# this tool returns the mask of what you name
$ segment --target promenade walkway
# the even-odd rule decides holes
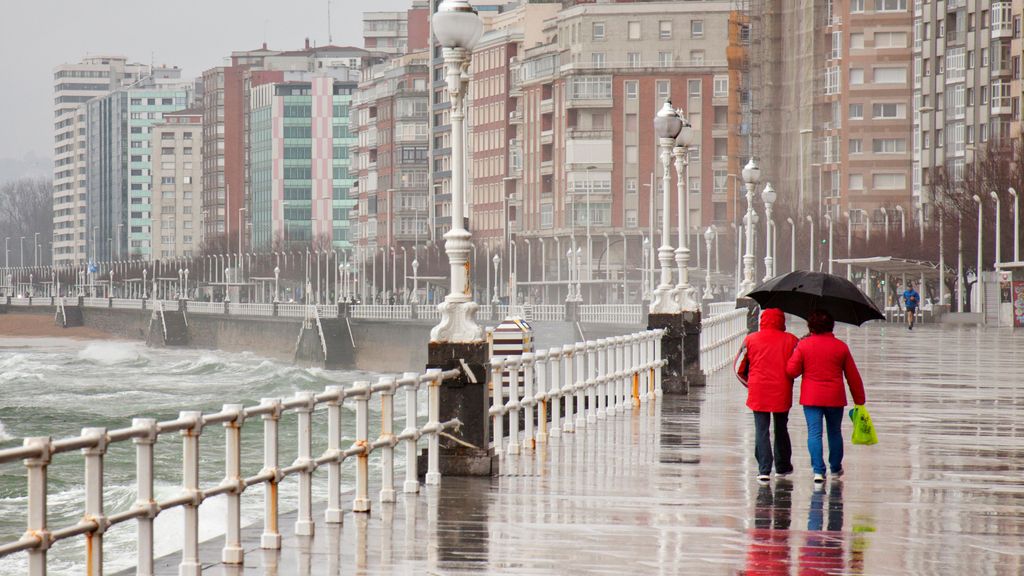
[[[865,378],[869,405],[880,435],[880,445],[846,447],[846,478],[816,491],[810,477],[802,414],[798,407],[790,414],[797,473],[792,480],[775,480],[763,488],[755,480],[751,416],[743,405],[744,389],[726,373],[710,378],[707,388],[683,398],[668,397],[646,408],[661,417],[647,418],[636,412],[600,423],[598,431],[566,436],[543,452],[505,459],[502,476],[488,479],[444,478],[442,489],[386,507],[375,502],[371,517],[348,515],[340,529],[319,524],[313,540],[286,536],[283,552],[258,550],[258,527],[251,528],[245,569],[217,565],[219,544],[206,547],[210,574],[547,574],[879,574],[883,575],[950,574],[1020,575],[1024,568],[1024,334],[988,329],[923,327],[909,332],[895,324],[836,331],[851,344]],[[158,562],[158,574],[178,574],[174,558]],[[288,533],[292,523],[286,516],[281,522]]]

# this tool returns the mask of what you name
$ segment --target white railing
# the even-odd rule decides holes
[[[402,492],[418,493],[417,439],[428,437],[426,485],[440,484],[439,437],[446,430],[460,426],[459,420],[439,422],[441,382],[460,376],[460,370],[431,370],[424,374],[406,373],[402,378],[382,377],[376,384],[358,380],[350,386],[328,386],[323,392],[299,391],[292,399],[266,398],[257,405],[225,404],[220,412],[182,411],[176,419],[160,422],[151,418],[134,418],[130,427],[118,429],[84,428],[80,436],[53,441],[50,437],[25,437],[23,446],[0,451],[0,463],[24,461],[28,483],[27,530],[20,539],[0,545],[0,558],[22,551],[28,551],[28,576],[41,576],[47,573],[47,553],[54,543],[84,535],[88,540],[85,574],[103,574],[104,533],[112,526],[135,520],[137,528],[137,573],[154,574],[154,518],[173,508],[184,508],[184,529],[179,574],[199,576],[199,508],[214,496],[225,495],[228,502],[223,516],[226,526],[222,559],[227,564],[242,564],[240,496],[254,486],[264,486],[265,511],[261,547],[280,550],[282,537],[278,529],[278,485],[287,477],[298,477],[296,536],[314,534],[312,508],[314,473],[325,465],[328,500],[324,519],[329,525],[342,523],[341,486],[341,465],[355,456],[355,497],[351,506],[356,513],[369,513],[371,506],[369,494],[370,453],[380,452],[380,502],[395,502],[395,446],[401,443],[405,453],[405,479]],[[85,515],[74,525],[53,529],[47,524],[48,469],[59,454],[81,451],[85,460]],[[104,459],[110,445],[136,444],[137,500],[130,508],[109,515],[104,503]],[[154,447],[161,438],[181,437],[183,480],[179,494],[157,501],[154,492]],[[218,425],[225,427],[225,480],[205,487],[200,485],[200,439],[205,426]],[[252,469],[252,463],[243,463],[242,432],[244,421],[257,417],[263,421],[263,468],[253,476],[242,477],[242,469]],[[296,413],[298,456],[289,466],[279,462],[279,426],[283,415]],[[342,405],[348,400],[354,401],[356,420],[353,444],[344,450],[340,447]],[[381,398],[381,432],[375,440],[369,437],[370,399],[376,394]],[[406,401],[405,429],[396,434],[394,427],[394,395],[404,388]],[[325,412],[326,425],[316,428],[317,437],[325,437],[327,450],[317,457],[312,454],[314,415]],[[427,383],[427,423],[417,426],[417,391]]]
[[[82,306],[86,307],[109,308],[109,300],[106,298],[102,298],[86,297],[82,299]]]
[[[661,359],[661,330],[651,330],[624,336],[585,342],[517,356],[490,359],[492,401],[489,413],[492,419],[492,444],[496,454],[518,455],[522,448],[545,444],[548,439],[566,433],[581,432],[598,421],[662,395],[660,368],[666,363]],[[510,373],[504,381],[512,385],[502,385],[503,372]],[[518,429],[522,418],[523,430]]]
[[[177,300],[159,300],[156,302],[160,302],[162,306],[164,311],[179,311],[179,304]]]
[[[707,375],[727,367],[733,360],[738,352],[743,340],[747,333],[747,308],[739,308],[728,312],[703,319],[701,324],[700,345],[700,356],[702,372]]]
[[[727,302],[718,302],[709,304],[709,316],[713,317],[730,312],[736,308],[736,304],[735,301],[729,301]]]
[[[582,305],[580,308],[580,316],[581,322],[586,323],[629,324],[639,325],[643,323],[643,313],[641,305],[633,305],[624,304],[620,305]]]
[[[188,301],[187,306],[188,313],[193,314],[224,314],[224,302],[210,302]]]
[[[31,299],[27,297],[17,297],[9,299],[12,306],[26,306],[26,307],[31,305]],[[38,299],[35,300],[38,302]]]
[[[301,304],[295,304],[292,303],[288,304],[278,304],[278,316],[285,317],[305,318],[307,305]]]
[[[405,305],[380,305],[372,304],[370,305],[356,305],[351,308],[351,314],[353,318],[386,320],[407,319],[411,319],[411,306]]]
[[[565,305],[533,305],[531,308],[532,320],[537,321],[563,321],[565,318]]]
[[[111,300],[111,307],[119,309],[142,309],[142,300],[136,299],[115,298]]]
[[[238,303],[230,302],[228,305],[228,313],[232,315],[253,316],[273,316],[274,310],[273,304],[253,303]],[[188,303],[188,308],[191,313],[192,310],[192,304]],[[223,303],[221,303],[221,308],[220,312],[223,313]]]
[[[321,318],[338,318],[338,305],[327,305],[321,304],[316,306],[318,316]]]
[[[417,315],[420,320],[440,320],[441,316],[439,311],[436,305],[430,304],[432,305],[417,305]]]

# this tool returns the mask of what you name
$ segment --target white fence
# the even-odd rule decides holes
[[[46,575],[48,550],[59,541],[85,536],[88,540],[85,574],[103,574],[104,533],[112,526],[135,520],[137,528],[137,571],[141,574],[154,574],[154,518],[173,508],[184,508],[184,529],[179,574],[199,576],[199,508],[215,496],[226,495],[226,508],[216,521],[227,523],[222,558],[226,564],[241,564],[243,558],[240,498],[254,486],[264,486],[264,527],[261,539],[262,548],[281,549],[281,537],[278,527],[278,484],[288,477],[298,477],[296,536],[312,536],[314,529],[312,498],[316,471],[326,467],[327,497],[326,524],[342,523],[341,466],[355,457],[355,497],[351,505],[355,513],[369,513],[371,506],[369,491],[370,453],[379,452],[380,502],[396,502],[395,470],[396,446],[402,444],[405,460],[405,480],[400,489],[406,493],[418,493],[417,439],[427,437],[427,463],[426,484],[440,484],[439,434],[460,424],[457,420],[439,422],[441,382],[457,377],[461,372],[432,370],[425,374],[405,373],[402,378],[384,377],[375,384],[358,380],[350,386],[328,386],[323,392],[301,391],[290,399],[266,398],[257,405],[225,404],[220,412],[181,411],[177,419],[159,422],[151,418],[134,418],[130,427],[113,430],[86,427],[80,436],[53,441],[50,437],[25,437],[23,446],[0,451],[0,464],[23,461],[28,482],[27,531],[20,539],[0,545],[0,558],[22,551],[28,551],[28,576]],[[53,457],[66,453],[85,454],[84,518],[74,525],[52,528],[47,524],[48,469],[57,464]],[[107,515],[104,503],[104,460],[110,445],[136,445],[136,504],[124,511]],[[154,447],[159,441],[181,441],[182,484],[179,494],[157,501],[154,492]],[[226,428],[224,480],[204,487],[200,485],[200,440],[205,427],[218,425]],[[262,469],[253,476],[244,477],[241,471],[255,469],[254,462],[243,462],[242,437],[244,421],[262,419],[263,442]],[[296,461],[286,465],[279,460],[279,427],[284,417],[295,413],[298,449]],[[347,402],[354,405],[356,423],[354,442],[347,448],[340,447],[342,406]],[[369,438],[370,401],[375,395],[380,399],[381,431],[377,438]],[[395,432],[394,395],[404,390],[406,401],[405,429]],[[424,383],[427,387],[427,420],[422,426],[417,422],[417,392]],[[314,433],[327,444],[326,451],[315,457],[312,451]]]
[[[497,454],[519,454],[523,446],[546,443],[549,437],[564,433],[581,432],[598,421],[661,395],[661,344],[662,330],[651,330],[620,337],[578,343],[535,353],[491,359],[491,379],[492,401],[489,413],[492,419],[492,445]],[[504,371],[509,373],[504,382],[513,384],[501,385]],[[523,431],[518,427],[522,419]]]
[[[257,316],[274,316],[273,304],[253,303],[240,303],[230,302],[228,305],[228,313],[232,315]],[[188,305],[189,312],[193,308],[190,302]],[[221,312],[223,312],[223,305],[221,302]]]
[[[351,314],[353,318],[384,320],[406,320],[411,318],[411,306],[407,305],[356,305],[351,308]]]
[[[106,298],[98,298],[86,297],[82,299],[82,306],[86,307],[90,307],[105,308],[109,307],[109,300]]]
[[[285,317],[290,317],[305,318],[307,314],[307,306],[303,304],[278,304],[278,316]]]
[[[747,308],[739,308],[703,319],[701,327],[700,344],[701,369],[707,375],[726,367],[732,362],[738,352],[743,340],[747,333]]]
[[[535,321],[563,321],[565,318],[565,305],[532,305],[527,308],[528,319]]]
[[[187,304],[187,313],[192,314],[224,314],[224,302],[209,302],[189,301]]]
[[[582,322],[587,323],[622,324],[629,324],[640,325],[644,322],[642,305],[582,305],[580,308],[580,317]]]
[[[721,302],[711,303],[709,306],[709,316],[716,316],[730,312],[736,308],[736,303],[732,300],[727,302]]]
[[[142,300],[118,298],[115,298],[110,301],[110,307],[118,309],[142,309]]]

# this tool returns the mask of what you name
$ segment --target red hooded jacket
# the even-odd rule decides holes
[[[847,345],[831,333],[809,335],[801,340],[789,360],[787,367],[788,376],[794,378],[801,376],[800,404],[806,406],[831,407],[842,407],[848,403],[843,378],[845,374],[855,405],[865,405],[865,395],[862,379]]]
[[[781,310],[768,308],[763,311],[760,320],[760,331],[747,336],[744,343],[746,347],[749,366],[747,407],[754,411],[765,412],[788,412],[792,405],[793,380],[786,374],[786,364],[798,342],[797,337],[785,331],[785,315]]]

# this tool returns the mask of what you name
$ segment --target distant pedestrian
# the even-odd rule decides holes
[[[920,302],[920,295],[914,290],[914,286],[912,282],[908,282],[907,288],[902,294],[902,296],[906,313],[906,322],[909,330],[912,330],[914,326],[916,318],[916,312]]]
[[[788,427],[788,416],[793,400],[793,380],[786,372],[787,363],[798,342],[797,337],[785,331],[785,315],[781,310],[770,308],[762,312],[760,320],[760,331],[748,335],[743,343],[746,351],[748,397],[745,405],[753,411],[755,430],[755,455],[758,465],[758,481],[764,483],[769,481],[773,465],[778,476],[783,477],[792,473],[793,467],[791,462],[792,450]],[[771,439],[770,428],[774,419],[774,447]]]
[[[833,335],[834,319],[827,311],[816,310],[808,316],[809,335],[800,340],[788,362],[787,373],[790,378],[802,377],[800,388],[800,402],[803,407],[808,429],[808,446],[816,484],[824,483],[826,471],[823,457],[822,422],[824,418],[827,431],[829,450],[829,466],[834,478],[839,479],[843,474],[843,440],[841,430],[844,408],[847,404],[846,387],[848,386],[856,405],[864,405],[866,400],[862,380],[849,348],[846,344]]]

